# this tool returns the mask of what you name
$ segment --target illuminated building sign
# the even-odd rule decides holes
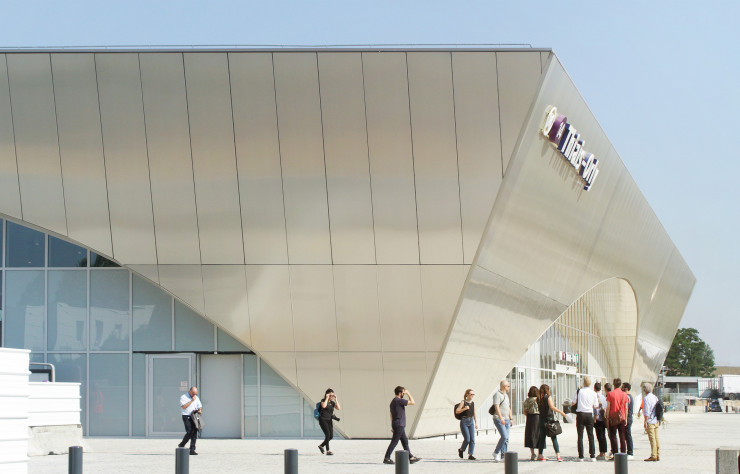
[[[585,142],[573,126],[567,122],[567,117],[558,114],[557,108],[554,105],[547,108],[544,126],[542,129],[542,133],[552,144],[578,173],[585,183],[584,189],[588,191],[599,173],[598,166],[598,161],[594,155],[585,150]]]

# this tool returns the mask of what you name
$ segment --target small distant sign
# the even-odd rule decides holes
[[[188,385],[188,381],[181,381],[180,384],[180,389],[183,390],[187,390],[189,388]]]

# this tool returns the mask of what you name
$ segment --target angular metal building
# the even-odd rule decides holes
[[[555,55],[550,50],[319,50],[3,52],[0,56],[0,215],[5,221],[2,273],[3,346],[32,348],[43,362],[74,353],[83,359],[89,430],[95,435],[94,420],[111,423],[95,403],[101,390],[124,390],[129,396],[128,428],[117,435],[166,435],[169,431],[152,429],[162,409],[151,392],[198,384],[215,420],[241,411],[240,428],[221,433],[213,423],[212,436],[275,436],[276,413],[266,414],[265,371],[273,372],[305,400],[286,424],[300,426],[293,436],[307,435],[312,405],[332,386],[342,400],[343,414],[338,429],[347,437],[388,437],[388,405],[396,385],[407,386],[419,403],[408,410],[411,437],[431,436],[458,430],[450,409],[467,387],[489,395],[506,376],[513,382],[515,408],[527,386],[549,380],[560,400],[571,395],[580,376],[654,381],[678,326],[696,280]],[[85,304],[73,328],[60,323],[61,304],[52,305],[51,240],[69,243],[132,271],[122,312],[126,344],[96,353],[92,263],[88,263]],[[23,302],[22,263],[14,264],[11,225],[41,231],[44,249],[39,303]],[[154,325],[155,303],[137,304],[144,279],[174,297],[171,314]],[[185,359],[184,376],[161,388],[154,364],[174,362]],[[129,376],[114,384],[104,377],[101,355],[117,356]],[[73,347],[50,342],[52,326],[57,342],[65,330],[80,343]],[[252,384],[245,360],[250,352],[260,359]],[[203,346],[187,345],[201,334],[217,342]],[[220,350],[220,338],[233,340],[229,350]]]

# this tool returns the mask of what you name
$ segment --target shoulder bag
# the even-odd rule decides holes
[[[553,417],[554,418],[549,418],[545,420],[544,425],[545,432],[548,437],[554,437],[562,433],[562,428],[559,421]]]

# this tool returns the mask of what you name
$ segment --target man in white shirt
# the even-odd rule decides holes
[[[659,452],[660,448],[659,443],[658,430],[660,425],[655,412],[655,408],[658,403],[658,398],[652,393],[653,389],[653,385],[650,383],[643,383],[643,403],[644,425],[645,429],[647,432],[651,447],[651,456],[644,461],[659,461]]]
[[[576,407],[577,444],[578,448],[579,461],[584,462],[583,437],[584,426],[586,428],[589,445],[589,452],[591,461],[595,462],[594,425],[594,421],[593,414],[594,408],[598,408],[599,404],[598,396],[591,388],[591,378],[586,375],[583,379],[583,385],[577,392],[571,403]]]
[[[190,455],[195,455],[199,454],[195,450],[197,438],[198,430],[192,419],[192,413],[196,411],[202,414],[202,405],[200,400],[197,395],[198,391],[197,387],[192,386],[189,391],[181,396],[180,403],[182,418],[185,426],[186,434],[178,447],[184,447],[190,439]]]

